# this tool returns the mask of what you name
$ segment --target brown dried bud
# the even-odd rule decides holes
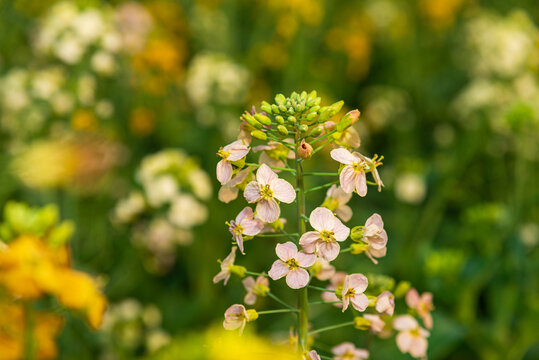
[[[310,157],[313,151],[313,150],[312,146],[305,141],[303,138],[298,149],[298,154],[300,158],[302,158],[306,159]]]

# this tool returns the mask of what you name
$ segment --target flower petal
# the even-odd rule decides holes
[[[255,285],[255,279],[251,276],[249,276],[242,280],[242,283],[246,291],[251,291]]]
[[[356,173],[351,165],[346,165],[342,170],[339,177],[340,183],[341,188],[347,193],[352,193],[354,190],[358,174]]]
[[[379,229],[383,229],[384,224],[382,219],[380,215],[376,213],[372,214],[367,220],[365,224],[365,227],[368,227],[370,225],[376,225]]]
[[[357,310],[362,312],[366,310],[369,304],[369,300],[365,294],[357,294],[351,298],[351,302],[353,307]]]
[[[316,249],[316,242],[321,239],[320,238],[320,234],[318,232],[314,231],[310,231],[303,234],[300,239],[299,242],[305,252],[310,253],[314,253]]]
[[[276,260],[272,265],[271,269],[269,270],[268,274],[273,280],[277,280],[285,276],[289,271],[289,267],[284,262],[280,260]]]
[[[297,289],[305,287],[308,284],[309,280],[309,275],[307,271],[305,269],[301,268],[296,268],[288,273],[286,277],[286,282],[289,287],[293,289]]]
[[[250,148],[242,144],[239,146],[234,146],[233,148],[229,149],[230,154],[227,158],[227,160],[232,161],[236,161],[241,159],[246,156],[249,152]]]
[[[219,182],[223,185],[230,181],[232,174],[233,171],[232,166],[229,162],[223,159],[217,163],[216,172],[216,176]]]
[[[331,157],[335,160],[339,162],[344,164],[349,165],[355,162],[358,162],[359,159],[356,157],[349,151],[343,148],[336,148],[338,149],[333,149],[330,153]]]
[[[276,245],[276,250],[275,250],[277,255],[281,260],[286,262],[290,259],[295,259],[298,253],[297,247],[294,243],[289,241],[285,243],[279,244]]]
[[[410,315],[400,315],[402,316],[397,316],[393,321],[393,327],[397,330],[401,331],[405,331],[417,328],[418,327],[418,323],[416,319]]]
[[[348,276],[348,285],[350,288],[354,288],[356,293],[362,293],[367,289],[368,285],[368,281],[367,277],[362,274],[358,273],[354,274],[352,274]]]
[[[252,209],[250,207],[246,207],[236,216],[235,221],[237,223],[241,223],[242,220],[246,218],[253,218],[254,214]]]
[[[243,255],[245,255],[244,248],[243,238],[241,234],[235,234],[234,233],[233,238],[237,245],[240,251]]]
[[[336,242],[330,242],[332,243],[324,242],[319,242],[317,243],[318,249],[318,253],[320,257],[328,261],[331,261],[335,259],[339,255],[340,249],[340,245]]]
[[[312,266],[316,260],[316,255],[314,254],[310,254],[303,252],[305,251],[301,251],[297,253],[296,259],[297,261],[299,266],[305,268]]]
[[[335,240],[340,242],[346,240],[350,234],[350,229],[342,223],[339,219],[335,218],[335,223],[333,229]]]
[[[288,204],[294,201],[296,197],[296,192],[292,185],[286,181],[282,179],[278,179],[271,180],[270,187],[273,192],[273,196],[280,201]]]
[[[262,164],[257,171],[256,176],[257,181],[262,185],[266,185],[270,184],[272,180],[276,179],[278,177],[276,173],[271,170],[266,164]]]
[[[353,213],[351,208],[347,205],[342,205],[335,210],[336,215],[343,221],[345,222],[349,221],[352,217]]]
[[[367,192],[367,188],[366,177],[364,170],[359,175],[356,180],[355,187],[356,192],[362,197],[366,196]]]
[[[410,355],[411,355],[416,358],[420,358],[425,356],[427,351],[428,343],[426,339],[418,336],[419,337],[414,337],[412,343],[410,344],[409,351]]]
[[[244,191],[244,196],[248,203],[253,203],[258,201],[261,199],[260,192],[260,188],[259,184],[255,181],[253,181],[248,184],[247,185]]]
[[[413,341],[413,337],[410,333],[406,331],[407,332],[400,332],[396,337],[396,342],[399,349],[402,353],[404,353],[408,352],[410,348]]]
[[[256,210],[258,218],[264,222],[271,223],[275,221],[279,218],[280,212],[280,207],[274,199],[262,199],[257,203]]]
[[[236,199],[238,195],[239,191],[239,189],[235,187],[231,187],[227,185],[220,187],[218,194],[218,198],[221,202],[228,203],[231,201]]]
[[[414,288],[410,288],[406,294],[405,299],[407,305],[411,308],[417,308],[417,307],[419,303],[419,295],[416,289]]]
[[[353,343],[349,342],[345,342],[332,348],[331,351],[334,355],[344,355],[348,352],[353,352],[355,349],[355,347]]]
[[[312,211],[309,218],[309,222],[312,227],[318,231],[321,232],[325,230],[332,231],[334,227],[334,224],[336,219],[332,212],[328,209],[324,207],[318,207]]]
[[[245,219],[239,224],[242,226],[244,235],[253,236],[259,234],[262,229],[263,229],[264,225],[261,220],[255,219]]]

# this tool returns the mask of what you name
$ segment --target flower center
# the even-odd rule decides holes
[[[260,195],[265,199],[269,199],[273,198],[273,192],[268,184],[260,187]]]
[[[355,293],[355,289],[353,288],[349,288],[351,289],[348,289],[344,296],[347,297],[354,297]]]
[[[415,337],[420,337],[419,328],[414,328],[416,329],[411,329],[410,332],[411,335]]]
[[[331,198],[327,198],[322,205],[322,206],[327,208],[333,212],[334,211],[339,207],[339,201],[338,203],[337,199],[333,198],[329,197]]]
[[[234,221],[231,221],[229,224],[229,231],[234,234],[238,234],[238,235],[243,233],[243,227],[239,224]]]
[[[364,170],[365,168],[365,163],[362,159],[361,161],[352,164],[353,170],[356,172],[360,172]]]
[[[296,259],[288,259],[286,262],[286,263],[290,269],[294,269],[299,268],[299,264],[298,264]]]
[[[320,235],[322,240],[329,243],[335,241],[334,232],[326,230],[325,230],[320,233]]]
[[[217,153],[217,156],[219,156],[223,158],[223,159],[227,159],[228,157],[229,155],[230,157],[230,152],[225,151],[221,148]]]

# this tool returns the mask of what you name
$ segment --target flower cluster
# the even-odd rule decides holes
[[[62,306],[80,313],[94,330],[100,327],[107,302],[101,291],[98,281],[86,273],[72,269],[68,242],[74,230],[74,224],[69,221],[58,222],[59,216],[57,206],[51,205],[41,208],[32,208],[22,203],[9,202],[4,209],[4,222],[0,224],[0,306],[3,314],[0,320],[0,338],[10,351],[7,358],[25,358],[24,349],[34,346],[25,342],[24,332],[31,333],[31,338],[38,341],[38,349],[44,357],[55,357],[56,351],[55,338],[62,326],[62,318],[50,309],[35,310],[36,303],[48,296],[54,297]]]
[[[117,203],[113,213],[113,220],[120,224],[129,224],[133,230],[133,242],[138,246],[148,252],[147,266],[150,271],[160,273],[166,272],[174,263],[177,245],[189,245],[193,239],[192,228],[205,222],[208,216],[208,210],[203,202],[208,200],[212,193],[212,188],[208,175],[200,167],[196,160],[180,150],[174,149],[167,149],[146,157],[142,160],[135,177],[141,189],[131,191],[128,195]],[[238,226],[245,223],[240,218]]]
[[[304,359],[321,359],[313,342],[315,334],[343,326],[354,326],[360,330],[368,330],[385,338],[397,329],[397,344],[400,350],[418,358],[426,356],[428,331],[420,327],[416,319],[409,315],[395,315],[395,299],[403,297],[407,290],[406,301],[412,314],[418,315],[429,330],[432,326],[432,297],[429,293],[421,296],[405,282],[394,288],[394,280],[357,273],[338,272],[332,263],[345,253],[364,254],[375,264],[387,253],[388,236],[381,216],[375,213],[366,220],[365,224],[351,228],[343,223],[353,219],[352,207],[348,205],[354,194],[365,197],[371,184],[381,191],[383,184],[377,169],[381,165],[383,157],[375,155],[371,158],[352,150],[359,146],[359,137],[352,126],[358,121],[360,114],[358,110],[349,111],[338,120],[334,119],[343,106],[343,101],[327,106],[320,106],[321,100],[314,91],[309,94],[302,92],[286,97],[280,94],[275,97],[275,103],[262,102],[259,113],[255,108],[243,114],[238,139],[218,150],[217,178],[222,186],[219,198],[226,202],[236,199],[241,191],[248,205],[234,219],[226,223],[232,236],[233,246],[231,252],[221,263],[221,271],[213,278],[214,284],[223,281],[225,286],[233,274],[243,279],[246,294],[243,301],[248,305],[255,305],[258,296],[269,297],[284,306],[284,309],[261,311],[246,308],[241,304],[233,304],[225,313],[224,327],[229,330],[238,329],[242,332],[247,323],[257,320],[260,315],[291,312],[299,317],[292,337]],[[343,312],[353,308],[354,321],[309,331],[309,289],[322,292],[322,303],[340,307]],[[237,248],[244,256],[259,238],[287,239],[275,245],[275,259],[258,273],[236,264]],[[327,146],[332,146],[330,153],[339,171],[332,173],[306,171],[309,158]],[[288,287],[298,292],[298,308],[291,306],[272,292],[269,279],[276,281],[284,277]],[[368,349],[357,349],[353,343],[345,342],[331,349],[335,359],[366,359],[369,355]],[[305,196],[307,192],[328,188],[324,202],[307,214]],[[296,203],[296,232],[284,229],[291,222],[280,216],[286,211],[282,205]],[[306,190],[304,178],[334,176],[337,180]],[[314,279],[331,282],[326,288],[313,285]],[[251,153],[259,153],[258,162],[247,162]],[[372,174],[372,181],[366,179],[368,174]]]

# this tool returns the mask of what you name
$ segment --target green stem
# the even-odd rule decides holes
[[[309,332],[309,335],[313,335],[319,333],[335,329],[343,327],[350,326],[354,325],[356,323],[353,321],[349,322],[348,322],[330,326],[322,328]]]
[[[302,174],[305,176],[338,176],[339,174],[335,172],[330,173],[326,172],[306,172]]]
[[[294,169],[286,168],[276,167],[267,165],[271,168],[271,169],[285,171],[291,172],[295,172],[295,170]],[[257,167],[261,166],[261,164],[251,163],[245,163],[245,165],[253,167]]]
[[[337,132],[336,128],[335,130],[332,131],[314,140],[308,143],[311,145],[312,145],[317,142],[324,139]]]
[[[260,276],[268,277],[268,275],[263,273],[253,272],[249,271],[245,271],[246,276],[247,275]]]
[[[352,247],[351,247],[344,249],[340,250],[340,253],[344,253],[348,252],[352,250]]]
[[[306,212],[305,207],[305,198],[302,162],[298,162],[298,153],[297,151],[299,140],[298,136],[296,134],[295,143],[296,144],[295,159],[296,189],[298,189],[297,200],[297,218],[298,234],[302,235],[306,230],[306,225],[304,217]],[[308,348],[307,342],[308,336],[308,291],[307,287],[304,287],[299,290],[298,299],[298,307],[299,311],[298,322],[298,353],[304,353]]]
[[[329,183],[315,187],[305,190],[305,194],[306,193],[310,192],[315,191],[326,188],[338,183],[338,181],[334,181]]]
[[[308,289],[309,288],[325,292],[336,292],[335,290],[331,290],[324,288],[311,285],[308,285]]]
[[[257,237],[267,237],[265,238],[274,237],[279,237],[296,236],[296,237],[300,235],[296,233],[276,233],[274,234],[264,234],[254,235]]]
[[[330,304],[341,303],[341,301],[339,300],[335,301],[320,301],[310,302],[309,305],[313,305],[326,304]]]
[[[27,301],[24,304],[25,331],[25,346],[24,350],[25,354],[24,359],[27,360],[31,360],[35,359],[35,354],[34,329],[34,312],[33,307],[31,302]]]
[[[268,291],[267,294],[268,296],[282,305],[286,307],[291,310],[297,311],[297,309],[295,309],[291,306],[282,300],[272,293]]]
[[[298,310],[296,309],[279,309],[277,310],[271,310],[261,311],[257,311],[258,315],[273,314],[279,313],[283,313],[298,312]]]

